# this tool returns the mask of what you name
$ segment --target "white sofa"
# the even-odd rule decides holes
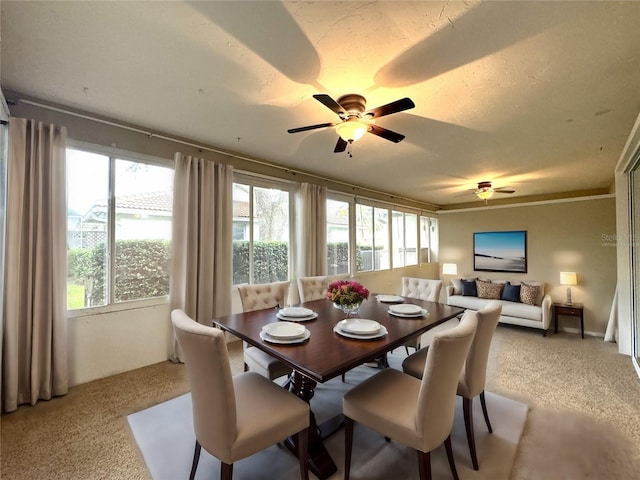
[[[539,285],[539,292],[534,305],[524,303],[505,300],[499,300],[502,305],[502,311],[499,322],[509,324],[531,327],[543,330],[543,336],[545,336],[551,322],[551,309],[552,301],[550,296],[544,294],[544,282],[534,282],[524,281],[530,285]],[[472,310],[480,310],[492,299],[475,296],[465,296],[454,284],[446,287],[446,304]],[[492,280],[492,283],[504,284],[505,281]]]

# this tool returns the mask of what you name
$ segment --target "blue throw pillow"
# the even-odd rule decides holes
[[[462,292],[463,296],[477,296],[477,289],[475,280],[470,281],[462,279]]]
[[[520,295],[521,285],[511,285],[510,282],[506,282],[503,289],[501,299],[503,300],[515,302],[520,302]]]

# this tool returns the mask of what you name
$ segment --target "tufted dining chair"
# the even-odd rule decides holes
[[[279,306],[283,307],[287,304],[290,282],[274,282],[273,283],[261,284],[241,285],[237,287],[244,313],[257,310],[272,308]],[[284,376],[288,376],[293,372],[291,368],[256,347],[250,346],[245,342],[243,342],[244,348],[243,358],[245,371],[254,371],[271,380]],[[289,386],[289,381],[286,382],[285,388]]]
[[[441,280],[417,278],[411,277],[402,277],[402,291],[401,296],[435,302],[438,302],[443,283]],[[408,341],[404,345],[407,355],[409,354],[409,347],[413,348],[417,351],[421,346],[421,341],[422,335]],[[455,324],[447,322],[447,328],[450,328],[458,323],[454,318]],[[441,327],[438,331],[446,329]]]
[[[349,479],[353,438],[354,423],[360,423],[385,436],[386,441],[395,440],[415,449],[418,454],[420,479],[431,479],[430,452],[444,442],[453,478],[458,479],[452,451],[450,435],[453,424],[457,383],[477,326],[477,316],[475,312],[467,311],[458,326],[436,335],[429,349],[421,380],[391,368],[385,369],[354,387],[343,398],[343,413],[345,417],[345,480]]]
[[[481,310],[477,311],[478,321],[477,331],[458,382],[457,395],[462,396],[466,434],[473,466],[475,470],[479,469],[475,444],[475,439],[473,427],[472,404],[474,397],[479,396],[484,417],[489,433],[493,433],[487,410],[484,392],[486,377],[486,372],[491,342],[501,314],[502,306],[499,301],[491,301]],[[417,378],[421,378],[427,356],[428,348],[423,348],[405,359],[402,365],[404,372]]]
[[[248,372],[232,376],[224,333],[220,330],[197,323],[180,310],[173,310],[171,317],[177,340],[184,354],[191,394],[194,428],[196,439],[190,479],[194,479],[202,447],[221,461],[220,478],[231,480],[234,462],[254,454],[291,436],[295,436],[300,462],[300,475],[302,479],[308,479],[307,451],[308,447],[308,429],[310,421],[309,404],[286,391],[254,372]]]
[[[300,299],[300,303],[326,298],[327,290],[329,281],[327,276],[307,276],[305,277],[298,277],[297,282]]]

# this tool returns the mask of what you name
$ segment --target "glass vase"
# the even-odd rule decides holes
[[[352,317],[356,315],[360,309],[361,303],[354,303],[356,304],[338,305],[338,306],[346,315],[347,319]]]

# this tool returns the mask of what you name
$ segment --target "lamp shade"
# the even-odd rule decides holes
[[[355,119],[351,119],[340,123],[336,126],[336,131],[338,134],[344,141],[351,142],[359,140],[364,134],[367,130],[367,125],[358,121]]]
[[[577,285],[577,276],[575,272],[560,272],[560,283],[563,285]]]
[[[453,263],[443,263],[442,273],[446,275],[457,275],[457,264]]]
[[[485,189],[480,191],[476,192],[476,194],[480,199],[485,200],[486,200],[492,197],[494,193],[493,189]]]

